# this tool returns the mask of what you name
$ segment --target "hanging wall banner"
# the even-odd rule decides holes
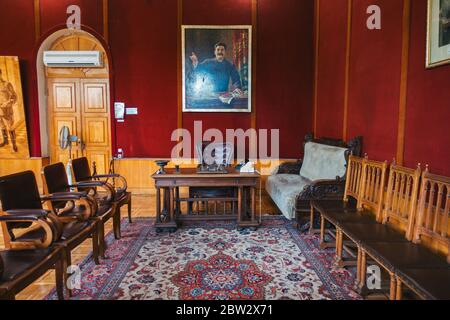
[[[30,158],[24,106],[21,81],[19,61],[18,57],[4,57],[0,56],[0,158],[7,159],[25,159]]]

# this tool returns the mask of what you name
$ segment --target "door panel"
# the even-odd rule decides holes
[[[86,156],[88,159],[91,165],[95,162],[97,168],[97,172],[98,174],[107,173],[109,169],[109,161],[110,157],[109,152],[106,152],[105,149],[96,149],[90,148],[90,149],[86,151]]]
[[[81,122],[79,109],[79,81],[74,79],[49,79],[48,84],[48,105],[50,154],[52,162],[58,162],[63,160],[65,164],[69,158],[69,150],[62,150],[59,145],[59,133],[62,127],[66,126],[69,128],[72,135],[77,135],[80,131],[80,124]],[[77,157],[79,154],[75,144],[72,153],[72,157]]]
[[[109,83],[108,79],[82,79],[80,82],[82,97],[83,122],[82,127],[83,132],[82,134],[86,147],[85,151],[88,159],[91,164],[96,163],[98,173],[106,173],[108,170],[109,159],[111,154],[111,143],[109,103]]]
[[[55,113],[72,113],[77,112],[77,104],[76,93],[78,84],[74,80],[69,82],[63,82],[61,83],[57,82],[53,82],[50,88],[50,97],[52,97],[52,111]]]
[[[86,81],[84,79],[81,84],[83,93],[83,111],[86,113],[102,113],[106,114],[108,111],[108,97],[107,99],[108,91],[108,85],[107,80],[100,80],[98,83],[95,79]]]
[[[109,147],[109,119],[105,117],[101,118],[97,117],[84,117],[83,127],[85,134],[85,140],[86,146],[93,147]]]
[[[75,158],[85,156],[88,158],[91,168],[95,160],[98,173],[106,173],[108,169],[111,150],[110,110],[109,103],[109,79],[65,79],[48,79],[49,97],[49,121],[50,129],[49,136],[51,143],[51,152],[52,162],[62,162],[66,164],[69,159],[69,154],[68,150],[61,150],[58,143],[59,133],[63,126],[69,127],[72,135],[76,135],[84,142],[84,150],[81,150],[74,142],[72,149],[72,157]]]

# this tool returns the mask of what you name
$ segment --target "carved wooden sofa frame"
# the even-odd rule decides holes
[[[295,218],[297,227],[302,229],[307,227],[308,223],[303,223],[309,221],[310,209],[310,204],[311,200],[342,200],[345,189],[345,181],[346,173],[341,177],[337,177],[333,180],[322,180],[314,181],[308,185],[297,195],[295,203]],[[347,165],[348,163],[348,157],[351,155],[360,156],[362,152],[362,146],[363,138],[360,136],[346,142],[342,140],[329,138],[324,137],[324,138],[315,139],[312,133],[305,136],[303,145],[304,149],[308,142],[312,142],[329,146],[344,148],[348,149],[345,155]],[[277,169],[275,174],[294,174],[299,175],[303,164],[303,160],[299,160],[296,162],[289,162],[281,164]]]

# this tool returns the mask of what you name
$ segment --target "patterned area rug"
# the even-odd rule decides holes
[[[89,255],[80,266],[82,283],[80,290],[74,290],[74,299],[115,300],[148,300],[163,299],[167,300],[218,299],[246,300],[255,299],[275,300],[282,299],[307,300],[314,299],[357,299],[361,298],[350,290],[355,275],[351,272],[333,267],[334,250],[319,250],[317,236],[300,234],[286,219],[277,217],[268,217],[263,220],[262,226],[255,231],[245,230],[238,232],[234,223],[219,222],[185,225],[173,234],[166,233],[158,234],[153,227],[154,221],[150,219],[137,219],[131,224],[124,220],[122,228],[122,240],[115,241],[112,234],[108,234],[109,245],[106,258],[97,267]],[[56,295],[53,291],[46,299],[56,299]]]

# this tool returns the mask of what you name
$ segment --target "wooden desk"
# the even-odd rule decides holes
[[[174,169],[165,169],[166,173],[162,174],[153,173],[152,177],[155,181],[156,193],[156,222],[155,226],[158,231],[168,230],[173,231],[178,228],[178,222],[185,221],[202,220],[219,220],[236,219],[238,228],[256,228],[259,224],[256,214],[256,189],[259,183],[260,175],[256,173],[241,173],[233,168],[227,168],[228,174],[204,174],[197,173],[197,169],[182,169],[178,172]],[[212,197],[204,198],[180,198],[179,187],[210,187],[212,188],[231,187],[236,189],[236,197],[216,198]],[[206,214],[198,213],[196,214],[189,209],[187,213],[183,214],[181,208],[181,202],[187,202],[188,206],[193,203],[206,203]],[[232,203],[232,213],[222,213],[217,211],[217,203],[223,203],[226,210],[228,203]],[[208,214],[208,207],[210,202],[215,203],[216,209],[212,214]],[[161,192],[164,196],[161,200]],[[234,208],[237,208],[237,212],[234,212]]]

